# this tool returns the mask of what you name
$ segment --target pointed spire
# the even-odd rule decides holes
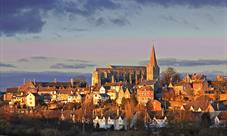
[[[150,58],[150,64],[153,65],[157,65],[157,63],[155,51],[154,45],[153,45]]]

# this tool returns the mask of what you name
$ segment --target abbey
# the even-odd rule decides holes
[[[96,68],[94,72],[92,74],[92,86],[99,86],[103,85],[107,83],[128,82],[132,84],[137,84],[147,80],[148,81],[156,81],[159,79],[160,69],[157,63],[156,57],[155,50],[154,46],[153,46],[150,57],[150,59],[149,63],[145,66],[123,66],[107,65],[106,68]]]

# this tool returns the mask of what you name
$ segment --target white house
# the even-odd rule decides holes
[[[116,119],[111,119],[109,116],[107,119],[103,116],[104,117],[100,118],[97,116],[96,117],[93,121],[93,124],[94,128],[98,128],[107,129],[114,128],[116,130],[120,130],[124,128],[124,120],[120,117]]]
[[[224,115],[221,113],[218,113],[220,114],[214,118],[214,123],[211,127],[221,128],[225,128],[227,123],[226,116],[222,116]],[[221,117],[220,115],[221,114]],[[224,118],[223,119],[223,117],[224,117]]]
[[[93,126],[96,128],[100,128],[107,129],[106,119],[103,115],[103,118],[100,119],[97,115],[96,117],[93,121]]]
[[[193,106],[190,106],[190,111],[194,111],[194,110]]]
[[[116,90],[116,92],[119,92],[122,86],[123,85],[119,85],[115,84],[117,85],[113,85],[109,88],[112,89]]]
[[[108,94],[104,94],[94,93],[93,96],[93,103],[94,105],[98,105],[100,101],[101,102],[104,102],[110,99],[109,95]]]
[[[114,128],[114,126],[115,120],[110,118],[111,117],[108,117],[107,122],[107,128]]]
[[[108,90],[107,94],[109,95],[111,100],[115,100],[117,97],[117,91],[115,89],[111,89],[109,90]]]
[[[93,124],[94,128],[97,128],[99,123],[99,119],[97,115],[94,120],[93,118]]]
[[[93,103],[94,105],[98,105],[98,104],[101,100],[101,95],[97,93],[94,93],[93,96]]]
[[[57,92],[55,90],[52,94],[51,92],[51,101],[57,101]]]
[[[185,109],[183,105],[182,105],[180,109],[180,110],[185,111]]]
[[[26,106],[29,107],[35,107],[37,105],[37,101],[38,97],[37,99],[38,96],[32,93],[29,93],[26,97]]]
[[[115,120],[115,124],[114,129],[116,130],[120,130],[124,128],[124,121],[120,115],[119,118]]]
[[[156,119],[158,118],[154,117],[151,124],[152,127],[161,128],[166,127],[168,125],[168,121],[166,116],[165,115],[164,119]]]
[[[69,95],[68,98],[68,102],[75,103],[81,103],[82,99],[81,95],[79,94],[75,95]]]
[[[103,118],[99,120],[99,128],[103,128],[106,129],[107,127],[106,123],[106,119],[103,115]]]
[[[106,90],[102,85],[100,89],[99,90],[100,95],[101,94],[105,94],[106,92]]]

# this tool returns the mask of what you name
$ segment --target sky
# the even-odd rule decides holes
[[[0,0],[1,11],[0,18],[0,73],[7,73],[11,74],[14,72],[47,72],[80,73],[90,73],[97,67],[103,67],[107,64],[130,65],[145,65],[149,57],[153,45],[155,46],[157,58],[162,70],[170,66],[175,68],[180,72],[193,72],[216,73],[227,75],[227,0]],[[0,80],[4,80],[2,75]]]

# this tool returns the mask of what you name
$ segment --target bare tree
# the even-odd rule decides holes
[[[166,70],[161,73],[161,84],[164,85],[168,85],[170,82],[175,83],[179,82],[180,81],[180,77],[179,73],[177,73],[175,69],[171,67],[168,67]]]

